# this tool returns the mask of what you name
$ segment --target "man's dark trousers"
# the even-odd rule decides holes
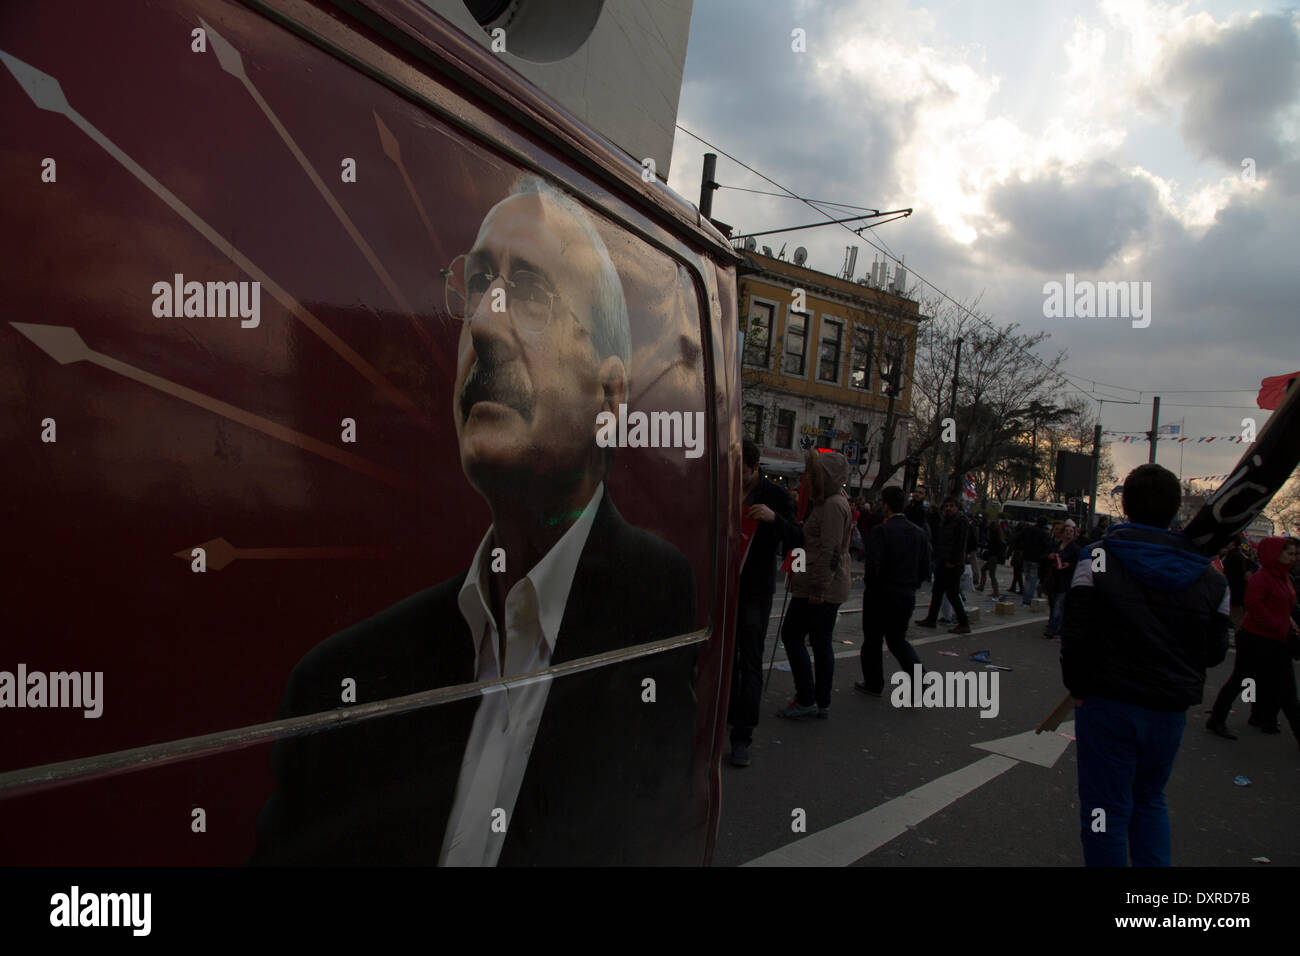
[[[935,570],[931,600],[925,620],[932,624],[936,623],[943,598],[947,597],[953,609],[959,626],[969,626],[969,620],[959,592],[959,585],[963,568],[959,565],[951,568],[943,566],[944,562],[938,561]]]
[[[1185,728],[1186,713],[1157,711],[1128,703],[1092,696],[1075,708],[1075,716],[1081,832],[1086,866],[1124,867],[1130,862],[1139,867],[1170,867],[1171,827],[1164,793]],[[1105,812],[1104,827],[1097,809]]]
[[[875,693],[882,693],[885,683],[882,661],[882,639],[898,662],[899,666],[911,679],[914,674],[913,665],[920,665],[919,655],[906,639],[906,635],[915,603],[915,593],[889,589],[873,589],[864,594],[863,619],[864,642],[860,652],[863,682],[867,689]]]
[[[741,594],[737,616],[736,639],[736,659],[733,675],[728,722],[732,725],[730,738],[732,745],[751,746],[752,733],[758,722],[762,689],[764,647],[773,601],[772,592]]]
[[[797,701],[800,706],[808,706],[814,703],[823,710],[830,707],[834,664],[832,636],[837,619],[838,604],[824,603],[813,605],[806,598],[796,597],[791,600],[785,618],[781,635],[795,684]],[[816,668],[815,676],[804,642],[805,634],[812,645]]]

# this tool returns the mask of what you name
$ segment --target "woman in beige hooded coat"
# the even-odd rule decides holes
[[[809,450],[805,459],[810,488],[810,508],[803,525],[805,561],[795,561],[790,591],[791,600],[782,629],[782,639],[794,678],[796,695],[777,715],[789,718],[828,717],[834,668],[832,636],[839,606],[848,598],[850,587],[849,545],[853,528],[851,506],[843,486],[849,474],[848,462],[840,453]],[[815,662],[815,673],[805,646],[805,637],[811,640]]]

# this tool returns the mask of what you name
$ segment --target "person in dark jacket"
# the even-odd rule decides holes
[[[999,587],[997,579],[997,568],[1005,560],[1006,554],[1003,530],[998,522],[991,522],[988,527],[985,559],[981,571],[976,590],[983,592],[986,578],[990,580],[991,593],[995,598],[999,596]]]
[[[918,487],[912,491],[911,498],[904,511],[905,518],[926,532],[928,539],[929,533],[929,525],[927,519],[927,511],[924,491]]]
[[[762,689],[763,656],[774,593],[777,552],[787,552],[804,543],[790,494],[760,474],[760,448],[748,439],[743,446],[742,491],[744,516],[757,523],[750,540],[741,573],[738,597],[735,659],[728,721],[731,725],[731,763],[736,766],[749,766],[753,731],[758,722]]]
[[[1240,625],[1245,612],[1245,596],[1248,576],[1252,567],[1243,554],[1241,548],[1243,538],[1239,533],[1229,543],[1228,550],[1221,558],[1230,589],[1231,619],[1234,626]]]
[[[943,503],[944,519],[938,530],[934,545],[935,571],[930,604],[926,617],[915,622],[919,627],[936,628],[940,607],[945,597],[949,601],[958,623],[949,633],[970,634],[969,620],[959,593],[959,583],[966,560],[967,548],[967,536],[970,530],[969,521],[958,510],[956,500],[950,496]]]
[[[1081,836],[1087,866],[1125,866],[1165,866],[1170,865],[1170,823],[1164,793],[1185,728],[1187,708],[1202,700],[1206,670],[1220,663],[1227,653],[1228,582],[1183,534],[1166,531],[1181,505],[1182,489],[1177,477],[1159,465],[1147,464],[1132,471],[1124,481],[1123,508],[1131,523],[1118,525],[1080,557],[1066,601],[1061,658],[1063,680],[1074,698]]]
[[[1047,531],[1047,519],[1039,515],[1034,525],[1025,527],[1022,532],[1020,542],[1020,549],[1022,553],[1023,605],[1028,607],[1037,595],[1039,569],[1040,563],[1049,552],[1053,543]]]
[[[1010,555],[1010,564],[1013,574],[1012,581],[1008,589],[1008,593],[1024,593],[1024,585],[1022,573],[1024,565],[1023,553],[1021,549],[1021,541],[1025,526],[1018,523],[1012,530],[1008,544]]]
[[[1296,737],[1300,742],[1300,705],[1297,701],[1296,683],[1287,643],[1289,636],[1300,632],[1295,619],[1296,591],[1288,575],[1296,564],[1300,545],[1285,538],[1271,537],[1261,542],[1258,549],[1262,569],[1251,577],[1246,589],[1245,614],[1237,633],[1237,657],[1232,674],[1217,695],[1207,726],[1208,730],[1226,739],[1237,739],[1225,722],[1234,697],[1242,692],[1244,679],[1252,678],[1257,681],[1259,710],[1271,725],[1278,708],[1285,713]]]
[[[1059,636],[1063,623],[1065,599],[1071,584],[1075,569],[1080,557],[1081,550],[1079,545],[1074,539],[1076,528],[1068,524],[1062,531],[1062,541],[1059,549],[1053,552],[1052,584],[1049,590],[1052,595],[1051,612],[1048,625],[1044,633],[1046,638],[1055,638]]]
[[[885,683],[882,665],[882,638],[902,669],[911,679],[915,674],[913,667],[920,664],[919,656],[905,638],[915,601],[915,593],[920,583],[930,577],[930,548],[926,533],[903,515],[903,496],[900,487],[887,487],[882,491],[881,504],[884,521],[873,529],[867,540],[864,567],[863,625],[864,639],[860,654],[863,680],[855,683],[855,688],[872,696],[881,696]]]

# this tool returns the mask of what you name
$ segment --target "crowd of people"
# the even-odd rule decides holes
[[[849,597],[851,559],[863,561],[863,635],[857,691],[879,698],[886,682],[881,656],[885,646],[909,676],[922,663],[907,639],[909,624],[928,629],[951,623],[950,634],[970,634],[967,595],[988,589],[994,601],[1015,593],[1027,607],[1041,594],[1050,613],[1043,636],[1061,639],[1062,679],[1075,700],[1081,828],[1086,863],[1098,865],[1169,865],[1169,820],[1163,794],[1182,737],[1186,710],[1202,700],[1206,670],[1224,661],[1234,626],[1236,655],[1232,674],[1216,696],[1207,729],[1225,739],[1238,739],[1225,722],[1234,699],[1253,704],[1249,723],[1264,733],[1280,733],[1278,714],[1284,714],[1300,742],[1300,706],[1291,659],[1300,659],[1300,540],[1268,537],[1255,549],[1239,535],[1209,559],[1172,526],[1182,499],[1181,487],[1175,475],[1156,464],[1138,467],[1124,480],[1124,523],[1112,525],[1104,515],[1091,529],[1080,529],[1074,520],[1013,522],[966,514],[953,497],[934,506],[920,487],[906,501],[902,489],[888,486],[874,504],[843,490],[849,466],[839,453],[808,451],[809,503],[801,522],[789,494],[760,475],[758,446],[745,442],[745,516],[759,523],[745,559],[737,633],[737,664],[731,704],[732,764],[746,767],[762,694],[762,661],[779,553],[786,553],[790,598],[780,633],[794,679],[795,695],[777,714],[789,719],[829,718],[834,662],[832,639],[838,608]],[[913,622],[916,592],[925,581],[933,581],[927,614]],[[1003,592],[997,575],[1009,563],[1011,576]],[[1098,831],[1095,810],[1104,809],[1109,825]]]

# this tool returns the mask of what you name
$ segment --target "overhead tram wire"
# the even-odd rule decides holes
[[[1101,404],[1143,404],[1142,395],[1248,393],[1257,391],[1257,387],[1234,389],[1142,389],[1102,382],[1060,369],[1054,369],[1027,349],[1018,345],[1014,347],[1075,392]],[[827,219],[827,224],[838,224],[898,264],[904,265],[883,238],[878,239],[884,248],[862,234],[866,229],[895,220],[874,223],[855,229],[837,221],[817,204],[878,212],[874,208],[836,202],[813,200],[798,195],[791,190],[681,125],[676,127],[784,192],[776,193],[731,186],[721,187],[780,198],[790,198],[802,202]],[[994,333],[1001,334],[1001,330],[964,306],[913,268],[911,272],[919,280],[963,312]],[[1137,400],[1119,399],[1096,392],[1098,386],[1137,393]],[[1169,407],[1225,408],[1252,410],[1256,407],[1186,403],[1163,403]],[[1084,388],[1082,383],[1090,384],[1092,389]]]
[[[786,199],[793,198],[800,201],[817,203],[821,205],[828,205],[863,211],[878,212],[879,210],[869,207],[838,202],[815,200],[809,200],[804,197],[791,196],[783,193],[778,193],[722,184],[717,184],[717,188],[744,192]]]
[[[1084,382],[1141,394],[1140,390],[1125,386],[1102,382],[1054,369],[1023,346],[1015,345],[1015,348],[1064,384],[1071,390],[1097,401],[1096,395],[1070,379],[1077,378]],[[803,197],[680,124],[674,124],[681,130],[711,149],[715,150],[762,179],[782,190],[787,197],[800,200],[830,221],[831,216]],[[921,275],[915,268],[910,268],[912,275],[960,310],[997,335],[1003,334],[1001,330],[960,303],[945,291]],[[899,265],[903,265],[901,258],[882,248],[870,239],[845,225],[840,224],[844,228]]]

